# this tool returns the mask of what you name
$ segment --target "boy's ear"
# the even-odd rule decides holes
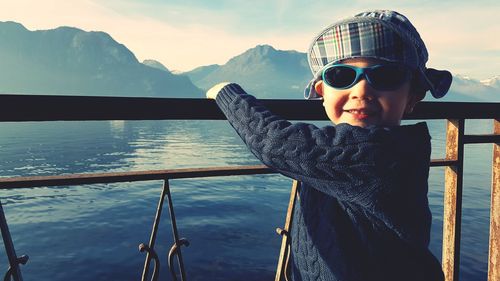
[[[405,113],[410,113],[412,112],[415,105],[419,102],[424,99],[426,94],[426,90],[421,87],[420,84],[416,84],[419,82],[412,81],[411,83],[408,103],[405,109]]]
[[[323,97],[323,82],[324,81],[320,80],[318,81],[314,84],[314,88],[316,92],[319,96]]]
[[[414,107],[417,103],[423,99],[423,96],[414,94],[415,93],[410,93],[410,97],[406,106],[405,111],[406,114],[410,113],[413,111]]]

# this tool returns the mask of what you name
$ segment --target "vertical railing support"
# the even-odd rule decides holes
[[[464,124],[465,123],[463,119],[447,120],[446,158],[448,160],[456,161],[454,165],[446,167],[445,174],[444,212],[443,221],[444,219],[443,234],[442,265],[446,281],[458,281],[459,275],[460,251],[461,229],[462,200],[463,178]]]
[[[189,246],[188,240],[184,238],[179,238],[173,204],[168,179],[165,179],[162,191],[160,197],[154,222],[150,238],[149,245],[142,244],[138,247],[142,251],[146,251],[147,253],[141,280],[144,281],[148,278],[151,258],[155,260],[155,266],[152,278],[153,281],[157,281],[159,274],[159,259],[154,249],[157,234],[164,202],[165,198],[167,198],[173,233],[174,243],[168,254],[168,265],[172,276],[172,280],[176,281],[177,279],[173,264],[173,258],[177,257],[181,277],[181,281],[185,281],[186,277],[181,250],[181,246]]]
[[[300,182],[294,179],[292,186],[288,208],[286,216],[285,224],[284,229],[278,228],[277,231],[282,237],[282,241],[278,263],[275,279],[277,281],[287,280],[287,271],[289,268],[288,264],[291,247],[290,249],[291,238],[290,235],[291,225],[293,218],[293,214],[296,200],[297,190],[300,186]]]
[[[14,281],[21,281],[23,280],[21,272],[18,264],[24,264],[28,261],[28,256],[24,255],[21,257],[17,257],[13,243],[5,216],[2,205],[0,200],[0,227],[3,240],[10,267],[5,275],[4,280],[11,280],[11,276]]]
[[[186,275],[184,267],[183,259],[182,257],[181,246],[189,246],[189,243],[187,239],[179,237],[173,205],[169,184],[168,180],[166,178],[165,183],[166,196],[168,200],[169,206],[169,211],[171,219],[172,232],[174,239],[174,243],[169,252],[168,257],[168,261],[173,280],[176,281],[177,279],[173,266],[173,255],[177,256],[177,258],[181,279],[181,281],[186,281]]]
[[[488,281],[495,281],[500,280],[500,143],[493,143],[493,150],[492,173],[491,199],[490,220],[489,252],[488,273]],[[494,134],[500,135],[500,119],[496,119],[494,122]]]
[[[142,249],[148,249],[146,256],[142,274],[141,281],[146,281],[148,278],[151,259],[155,257],[157,261],[157,256],[154,250],[156,239],[157,234],[160,222],[164,201],[166,194],[166,190],[168,187],[165,182],[160,196],[154,221],[152,230],[150,236],[149,244],[145,245],[141,244],[140,247]],[[157,274],[159,274],[159,267],[155,267]]]

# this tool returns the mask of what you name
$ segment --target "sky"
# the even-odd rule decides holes
[[[328,0],[324,1],[300,0],[99,0],[0,0],[0,21],[14,21],[22,24],[30,30],[52,29],[61,26],[72,26],[88,31],[104,31],[131,50],[139,60],[152,59],[159,61],[172,71],[187,71],[200,66],[215,64],[224,64],[231,58],[257,45],[268,44],[279,50],[292,50],[306,52],[313,37],[325,27],[336,21],[369,9],[386,9],[395,10],[407,16],[420,33],[429,51],[428,67],[447,69],[454,73],[480,80],[500,75],[500,24],[498,18],[500,11],[500,0],[483,0],[467,1],[463,0],[417,1],[400,0],[396,1],[376,0]]]

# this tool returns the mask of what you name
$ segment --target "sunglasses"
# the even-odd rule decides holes
[[[324,69],[322,75],[322,80],[335,89],[347,89],[353,87],[363,76],[367,81],[374,89],[382,91],[388,91],[395,90],[402,86],[409,78],[411,74],[410,70],[406,65],[392,63],[388,64],[375,65],[363,68],[342,64],[334,64]]]

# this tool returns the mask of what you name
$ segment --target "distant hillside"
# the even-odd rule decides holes
[[[51,30],[30,31],[20,24],[13,22],[0,22],[0,93],[18,93],[41,94],[141,96],[164,97],[204,97],[204,92],[212,86],[223,81],[238,82],[249,92],[260,98],[291,99],[303,99],[303,88],[312,77],[309,69],[305,52],[277,50],[270,45],[258,45],[231,59],[224,65],[201,66],[181,75],[173,73],[158,61],[150,60],[139,62],[131,51],[104,32],[87,32],[73,27],[61,27]],[[485,101],[500,102],[500,76],[480,81],[456,75],[449,94],[439,101]],[[434,100],[428,95],[426,100]]]
[[[151,96],[162,97],[203,97],[204,93],[192,84],[187,77],[170,73],[166,68],[162,70],[140,63],[131,51],[104,32],[87,32],[73,27],[62,27],[51,30],[30,31],[20,24],[12,22],[0,22],[0,93],[60,94],[77,95]]]
[[[479,81],[482,83],[482,84],[496,88],[500,88],[500,75],[498,75],[489,79]]]
[[[206,90],[210,87],[209,84],[210,81],[205,83],[205,84],[209,86],[201,87],[199,85],[203,84],[203,82],[199,82],[201,81],[208,76],[213,72],[219,69],[222,66],[215,64],[211,65],[198,67],[188,72],[184,73],[185,74],[195,83],[200,83],[202,84],[197,84],[200,88],[202,88]]]
[[[163,71],[170,72],[163,64],[155,60],[149,59],[145,60],[141,63],[143,64],[150,67],[158,69]]]
[[[449,94],[440,100],[447,101],[471,101],[478,102],[476,101],[493,102],[500,102],[500,83],[495,83],[495,79],[489,79],[484,81],[480,81],[459,75],[455,75],[453,78],[453,82]]]
[[[312,77],[307,61],[306,54],[294,51],[281,51],[267,45],[262,45],[251,49],[233,58],[223,65],[202,66],[185,73],[197,86],[205,90],[218,83],[224,81],[238,82],[249,92],[260,98],[293,99],[302,99],[304,87]],[[498,77],[482,81],[470,79],[457,75],[454,79],[450,92],[443,98],[437,101],[466,101],[477,102],[481,101],[500,102],[500,78]],[[428,94],[425,100],[434,100],[430,94]]]
[[[299,99],[303,97],[303,89],[305,82],[309,80],[311,75],[305,54],[294,51],[287,51],[277,50],[268,45],[259,45],[231,59],[224,65],[214,65],[197,68],[184,74],[190,77],[194,84],[203,89],[207,89],[219,82],[226,81],[237,82],[250,92],[261,98],[295,99]]]

